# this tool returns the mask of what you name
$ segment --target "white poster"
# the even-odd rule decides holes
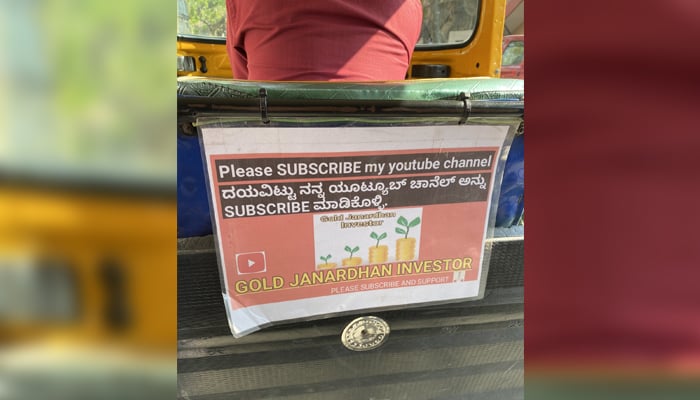
[[[274,322],[310,318],[346,312],[479,297],[484,244],[496,169],[509,126],[462,126],[389,127],[288,128],[202,127],[202,137],[215,216],[221,270],[225,287],[224,298],[234,336],[241,336]]]

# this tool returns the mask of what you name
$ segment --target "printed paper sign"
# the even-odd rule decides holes
[[[216,225],[220,263],[225,290],[224,297],[234,335],[241,336],[270,323],[358,310],[384,308],[481,296],[483,249],[496,168],[508,126],[428,126],[424,127],[281,128],[203,127],[202,134]]]

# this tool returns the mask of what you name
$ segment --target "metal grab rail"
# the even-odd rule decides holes
[[[443,117],[456,117],[465,121],[471,117],[522,117],[524,113],[524,101],[519,99],[508,100],[498,99],[469,99],[466,95],[463,99],[445,100],[362,100],[335,99],[331,100],[317,99],[276,99],[268,97],[262,88],[260,97],[232,98],[178,95],[177,101],[179,118],[227,113],[260,115],[262,121],[266,123],[270,117],[375,117],[379,116],[420,118]]]

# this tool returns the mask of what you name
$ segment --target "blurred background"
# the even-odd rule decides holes
[[[700,38],[700,2],[683,0],[637,2],[632,0],[547,3],[530,1],[527,8],[528,64],[526,119],[528,138],[526,146],[526,206],[528,220],[525,243],[525,321],[526,399],[700,399],[700,246],[693,244],[698,237],[698,157],[700,145],[695,87],[699,87],[700,52],[688,50],[688,38]]]
[[[0,0],[0,136],[0,399],[175,398],[176,392],[176,211],[174,56],[176,8],[172,0],[106,2],[85,0]]]

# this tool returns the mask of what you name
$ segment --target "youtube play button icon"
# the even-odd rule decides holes
[[[250,253],[242,253],[236,254],[236,259],[237,269],[239,274],[243,274],[260,273],[266,271],[266,260],[264,252],[252,252]]]

